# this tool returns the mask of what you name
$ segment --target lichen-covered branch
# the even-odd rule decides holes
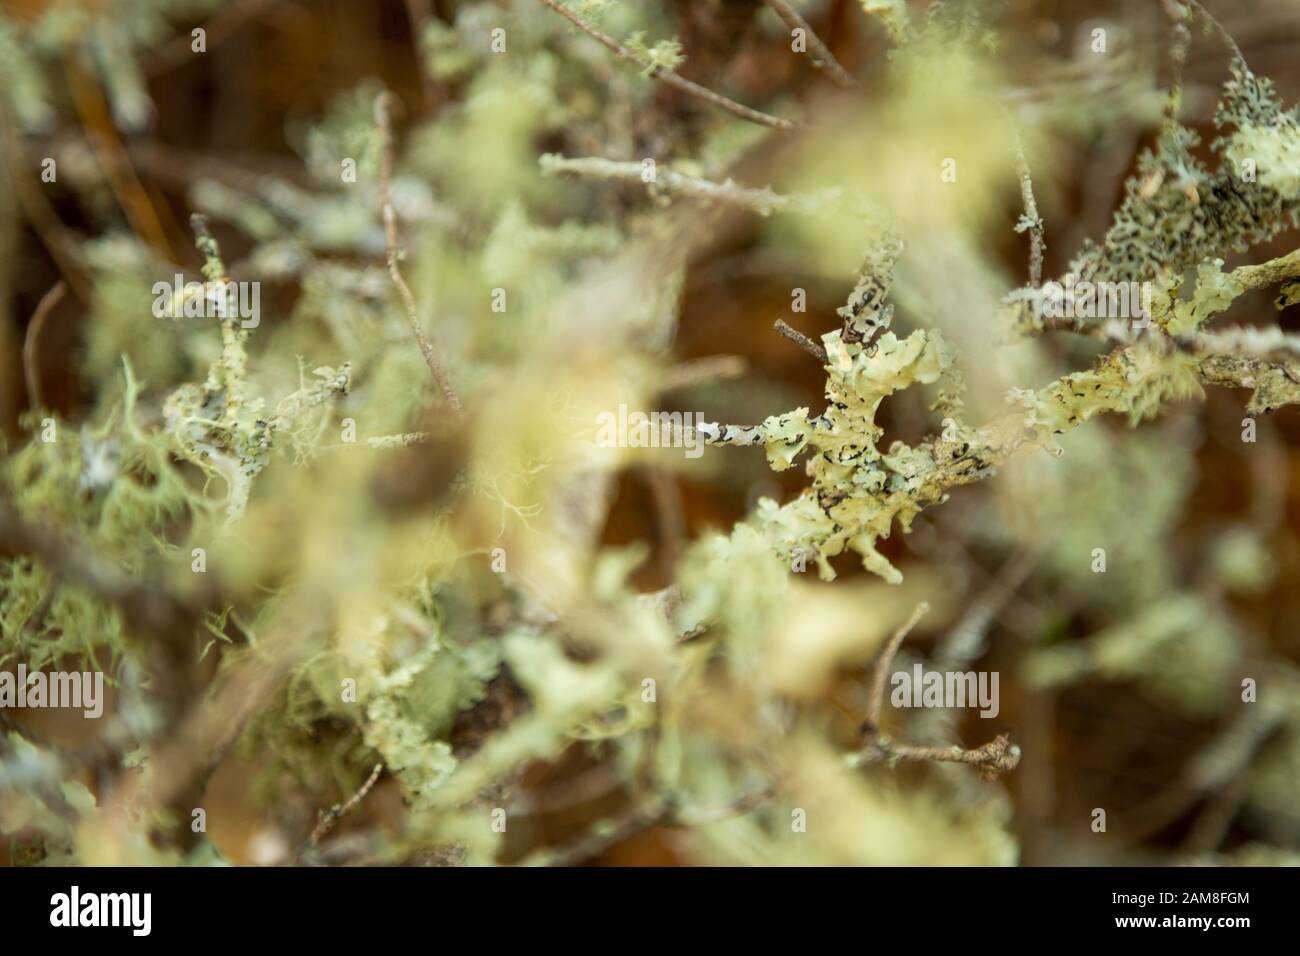
[[[746,208],[763,216],[779,213],[814,215],[824,211],[832,204],[843,199],[839,196],[780,195],[769,187],[758,189],[740,186],[729,179],[720,183],[678,172],[663,165],[657,165],[650,169],[643,163],[614,161],[599,157],[566,157],[545,153],[540,159],[541,170],[548,175],[565,174],[643,184],[652,190]]]
[[[544,4],[562,16],[583,32],[599,42],[621,59],[638,65],[651,77],[664,84],[751,122],[788,133],[799,128],[799,124],[791,120],[770,115],[746,106],[687,79],[661,64],[650,61],[596,28],[558,0],[539,0]]]

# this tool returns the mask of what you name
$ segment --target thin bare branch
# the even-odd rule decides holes
[[[383,763],[377,763],[368,778],[352,796],[343,805],[337,805],[322,814],[319,822],[309,837],[308,845],[314,847],[336,826],[338,821],[361,802],[370,791],[378,780],[384,768]]]
[[[635,53],[595,27],[556,0],[539,0],[544,4],[568,20],[579,29],[605,46],[621,59],[635,64],[646,70],[651,77],[667,85],[727,111],[741,118],[760,125],[786,132],[801,128],[800,124],[790,120],[773,116],[746,106],[691,81],[672,71],[646,61]]]
[[[781,335],[794,342],[824,365],[828,363],[829,359],[824,347],[808,336],[791,326],[783,320],[778,319],[773,325]]]
[[[860,730],[867,742],[853,758],[854,765],[908,761],[926,761],[963,763],[977,767],[983,776],[990,779],[1017,766],[1021,755],[1020,747],[1011,744],[1007,735],[999,735],[982,746],[968,749],[957,746],[919,746],[895,741],[880,731],[880,718],[889,670],[901,644],[919,620],[929,609],[928,604],[921,602],[904,624],[896,630],[883,650],[874,670],[868,705],[868,715]]]
[[[563,174],[580,175],[595,178],[641,183],[670,193],[744,207],[765,216],[775,212],[816,212],[820,204],[816,196],[791,196],[778,194],[769,187],[758,189],[740,186],[728,179],[721,183],[681,173],[660,165],[653,170],[653,178],[646,179],[647,169],[642,163],[613,161],[600,157],[566,157],[554,154],[544,154],[539,160],[542,172],[547,175]]]
[[[67,289],[65,281],[61,279],[43,295],[34,312],[27,328],[22,353],[22,357],[30,410],[34,412],[44,407],[40,387],[40,375],[38,345],[41,332],[48,317],[63,299]]]
[[[723,354],[714,356],[708,356],[683,362],[664,370],[659,386],[660,393],[718,380],[735,378],[743,374],[746,368],[746,361],[740,356]]]
[[[767,4],[786,24],[791,30],[802,29],[813,56],[813,64],[820,68],[824,68],[831,79],[839,86],[846,89],[855,87],[857,83],[842,66],[804,18],[785,0],[764,0]]]
[[[866,725],[874,731],[879,728],[885,685],[892,662],[901,644],[919,621],[929,610],[928,602],[920,602],[906,621],[893,634],[877,662],[873,676]]]
[[[1019,764],[1021,752],[1019,747],[1011,743],[1007,735],[998,735],[994,739],[979,747],[967,749],[957,746],[917,746],[895,743],[883,736],[877,737],[860,756],[862,763],[888,761],[948,762],[961,763],[977,767],[986,778],[996,777],[999,773],[1014,769]]]
[[[386,244],[386,258],[389,274],[400,295],[410,327],[428,367],[443,395],[458,417],[462,415],[462,405],[422,328],[414,297],[402,276],[398,264],[402,254],[398,244],[396,228],[396,215],[391,196],[391,175],[393,144],[391,116],[391,95],[385,90],[376,99],[374,109],[375,119],[380,138],[380,188]]]

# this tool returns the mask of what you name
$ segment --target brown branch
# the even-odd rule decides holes
[[[40,376],[38,346],[40,334],[49,315],[61,302],[67,290],[67,284],[61,279],[43,295],[34,312],[27,328],[22,353],[22,357],[29,401],[29,409],[35,413],[43,407],[40,385]]]
[[[42,186],[29,176],[26,156],[21,147],[20,136],[8,137],[8,131],[4,130],[5,136],[12,141],[6,157],[21,210],[63,276],[81,303],[90,303],[92,296],[87,271],[75,234],[62,221]]]
[[[681,807],[674,798],[656,798],[643,805],[635,804],[606,822],[605,826],[590,830],[573,843],[565,847],[540,853],[538,857],[551,867],[570,866],[579,864],[640,833],[656,827],[673,828],[685,828],[707,825],[746,814],[772,799],[770,791],[762,790],[738,798],[720,807],[705,809],[690,809]]]
[[[969,606],[959,622],[940,643],[935,658],[941,668],[957,667],[979,656],[983,651],[985,636],[990,625],[1009,603],[1020,586],[1040,563],[1044,548],[1035,546],[1022,548],[1002,565],[984,590]],[[963,553],[969,563],[971,558]]]
[[[778,319],[773,325],[781,335],[794,342],[825,366],[829,360],[825,348],[811,338],[788,324],[783,320]]]
[[[84,66],[75,53],[69,51],[64,58],[64,71],[73,105],[111,190],[134,232],[161,254],[175,261],[176,256],[154,203],[131,165],[124,143],[118,132],[103,92],[96,79]]]
[[[786,24],[792,30],[803,29],[813,56],[813,64],[820,68],[824,67],[832,80],[843,89],[854,88],[857,84],[820,39],[806,20],[785,0],[764,0],[767,4]]]
[[[1020,761],[1021,752],[1019,747],[1011,743],[1007,735],[1001,734],[978,748],[967,749],[954,745],[949,747],[933,746],[915,746],[895,743],[884,737],[879,737],[870,745],[879,752],[865,755],[865,762],[880,760],[930,761],[961,763],[977,767],[985,778],[995,778],[999,773],[1014,769]]]
[[[377,763],[368,778],[352,796],[343,805],[336,805],[326,812],[322,814],[319,822],[310,836],[308,842],[308,847],[314,847],[334,828],[339,820],[363,800],[378,780],[384,768],[383,763]]]
[[[725,110],[741,118],[760,125],[787,132],[801,128],[800,124],[790,120],[772,116],[739,103],[687,79],[672,71],[648,62],[562,5],[558,0],[539,0],[544,4],[568,20],[579,29],[609,49],[618,57],[646,69],[651,77],[667,85]]]
[[[674,812],[669,804],[647,807],[635,805],[609,820],[602,827],[589,830],[573,843],[552,851],[546,851],[540,858],[549,867],[566,867],[578,865],[645,831],[669,823]]]
[[[410,327],[433,378],[457,417],[462,416],[462,405],[421,326],[417,308],[413,295],[402,277],[398,264],[402,253],[397,243],[396,216],[391,197],[392,131],[390,106],[391,94],[385,91],[375,99],[374,114],[380,140],[380,187],[383,221],[386,240],[386,258],[389,274],[400,295]]]
[[[96,831],[106,835],[125,832],[144,814],[162,809],[174,823],[163,823],[160,838],[187,845],[195,839],[189,826],[181,824],[191,807],[197,806],[216,767],[240,736],[252,715],[267,705],[288,678],[293,667],[309,653],[313,636],[308,629],[296,627],[264,637],[229,668],[210,691],[188,697],[189,705],[154,742],[150,773],[121,777],[121,785],[111,794],[94,824]]]
[[[906,621],[893,634],[877,662],[872,681],[867,720],[864,726],[874,732],[878,730],[883,703],[884,691],[889,669],[896,654],[902,643],[924,614],[928,613],[929,607],[928,602],[920,602]]]
[[[905,761],[943,762],[962,763],[977,767],[986,779],[992,779],[1002,772],[1013,769],[1018,765],[1021,754],[1020,748],[1012,744],[1006,735],[999,735],[980,747],[966,749],[959,746],[920,746],[896,742],[880,732],[880,718],[888,672],[902,642],[929,608],[925,602],[920,602],[905,623],[894,632],[878,660],[873,675],[868,707],[868,715],[859,731],[870,739],[856,756],[856,764]]]
[[[660,547],[659,564],[665,575],[670,577],[679,559],[686,533],[681,490],[672,471],[662,466],[648,466],[643,470],[644,477],[650,491],[655,510],[658,542]]]
[[[732,379],[744,374],[746,367],[746,360],[741,356],[722,354],[687,361],[664,369],[658,387],[659,393],[706,383],[721,379]]]

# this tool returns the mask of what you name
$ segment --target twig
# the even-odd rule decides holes
[[[894,632],[878,660],[873,676],[866,719],[859,732],[869,738],[866,744],[851,760],[856,767],[869,763],[908,761],[924,761],[961,763],[976,766],[987,780],[1002,772],[1013,769],[1018,765],[1021,754],[1020,748],[1012,744],[1006,735],[999,735],[982,746],[968,749],[957,746],[920,746],[896,742],[880,732],[880,718],[888,672],[902,642],[929,608],[928,603],[920,602],[905,623]]]
[[[877,662],[873,677],[869,702],[867,719],[864,725],[873,732],[878,731],[883,703],[884,691],[890,666],[901,644],[923,615],[929,611],[928,602],[920,602],[906,621],[893,634]]]
[[[544,851],[538,855],[537,862],[550,867],[564,867],[577,865],[646,830],[667,824],[671,820],[673,812],[672,807],[666,803],[659,806],[634,806],[607,821],[604,826],[590,830],[570,845],[549,851]]]
[[[143,814],[156,808],[167,812],[173,820],[187,819],[189,808],[197,805],[221,755],[228,752],[253,715],[266,706],[287,680],[293,667],[306,657],[312,646],[311,632],[295,627],[262,637],[254,651],[251,647],[231,663],[216,683],[202,694],[190,693],[184,700],[188,705],[176,719],[169,720],[166,732],[153,739],[152,774],[124,776],[105,800],[102,813],[94,820],[104,833],[124,832]],[[189,827],[177,823],[168,828],[175,839],[192,840]],[[192,643],[188,652],[194,656]]]
[[[982,654],[986,634],[991,623],[1011,600],[1016,591],[1040,562],[1043,548],[1023,547],[998,569],[994,578],[978,597],[972,602],[959,622],[940,643],[936,655],[936,660],[942,668],[957,667]]]
[[[73,104],[109,186],[135,233],[164,255],[173,258],[175,254],[155,206],[131,164],[123,142],[117,130],[100,86],[73,52],[65,54],[64,70]]]
[[[682,495],[674,474],[668,469],[661,466],[650,466],[644,469],[645,480],[650,490],[656,516],[660,551],[660,565],[666,575],[671,576],[680,555],[685,534],[685,523],[683,515]]]
[[[783,336],[797,344],[824,365],[828,363],[829,359],[825,349],[818,343],[803,333],[791,326],[783,320],[777,319],[773,326]]]
[[[1248,797],[1247,786],[1249,778],[1246,774],[1239,774],[1228,781],[1223,788],[1208,801],[1193,822],[1189,833],[1181,848],[1183,852],[1192,854],[1213,852],[1222,842],[1237,815]]]
[[[820,39],[806,20],[784,0],[764,0],[767,4],[786,24],[791,30],[802,29],[813,54],[813,63],[818,67],[824,67],[832,80],[842,88],[854,88],[857,84]]]
[[[660,393],[722,379],[736,378],[744,373],[746,366],[745,359],[740,356],[723,354],[690,360],[667,368],[663,371],[659,384]]]
[[[1001,734],[978,748],[967,749],[954,745],[949,747],[931,746],[915,746],[895,743],[883,736],[877,738],[872,744],[877,750],[876,754],[864,752],[862,762],[874,762],[878,760],[896,761],[901,760],[963,763],[979,768],[983,777],[990,779],[996,777],[999,773],[1014,769],[1019,764],[1021,752],[1019,747],[1011,743],[1007,735]]]
[[[679,807],[668,825],[674,827],[683,827],[702,826],[734,818],[746,814],[771,800],[773,795],[771,790],[763,789],[738,798],[724,805],[711,808],[691,808]]]
[[[617,767],[607,763],[602,763],[579,774],[539,790],[535,790],[516,798],[507,811],[509,818],[537,816],[554,813],[597,800],[622,788],[625,783]]]
[[[593,829],[569,846],[538,853],[537,860],[549,866],[569,866],[581,863],[646,830],[658,827],[671,828],[684,828],[707,825],[746,814],[770,800],[773,795],[767,789],[740,797],[725,805],[714,808],[684,808],[673,798],[653,798],[648,804],[632,806],[607,822],[604,827]]]
[[[77,298],[83,303],[90,303],[92,296],[86,267],[74,234],[62,221],[43,188],[35,183],[28,173],[26,160],[17,135],[9,137],[7,129],[0,128],[12,142],[3,159],[8,162],[11,181],[19,202],[20,208]]]
[[[221,353],[211,368],[209,377],[204,386],[206,392],[210,394],[223,389],[225,393],[224,405],[226,421],[231,421],[244,400],[247,357],[245,342],[250,332],[239,323],[228,313],[219,324],[222,341]],[[190,225],[195,237],[195,245],[203,260],[201,272],[207,282],[226,286],[230,281],[219,245],[211,233],[206,216],[194,212],[190,217]]]
[[[1169,69],[1170,75],[1162,115],[1162,125],[1167,130],[1176,127],[1182,104],[1185,69],[1191,41],[1191,34],[1188,24],[1190,20],[1188,9],[1182,5],[1181,0],[1163,0],[1163,7],[1171,25],[1171,36],[1168,53],[1170,65]]]
[[[725,110],[739,117],[760,125],[787,132],[801,128],[800,124],[790,120],[772,116],[741,104],[691,81],[668,69],[648,62],[562,5],[558,0],[539,0],[545,5],[568,20],[579,29],[605,46],[621,59],[635,64],[648,71],[649,76],[665,84]]]
[[[363,800],[376,783],[384,768],[383,763],[377,763],[373,769],[369,777],[353,795],[343,805],[336,805],[321,815],[321,819],[313,831],[308,841],[308,846],[314,847],[334,828],[339,820]]]
[[[815,214],[823,210],[827,204],[814,195],[781,195],[768,187],[757,189],[738,185],[728,179],[720,183],[684,174],[660,165],[654,170],[654,178],[648,182],[644,179],[645,169],[640,162],[620,162],[598,157],[567,157],[555,154],[545,154],[540,157],[540,167],[544,175],[567,174],[588,176],[596,178],[643,183],[671,193],[744,207],[764,216],[777,212],[799,212]]]
[[[428,339],[422,330],[415,300],[397,265],[402,253],[397,244],[396,216],[391,197],[392,134],[390,106],[391,95],[386,91],[379,94],[374,104],[374,115],[380,138],[380,188],[383,220],[386,240],[386,258],[389,274],[400,295],[408,321],[426,363],[444,397],[458,417],[462,415],[462,406]]]
[[[40,371],[38,363],[38,347],[39,337],[47,318],[63,299],[67,288],[65,281],[61,279],[43,295],[34,312],[27,328],[22,352],[24,371],[27,386],[30,410],[36,412],[43,407],[40,385]]]
[[[1033,189],[1031,176],[1021,139],[1013,121],[1010,121],[1013,147],[1015,152],[1016,167],[1020,183],[1024,212],[1018,231],[1025,230],[1029,232],[1031,245],[1029,267],[1030,286],[1036,289],[1041,285],[1045,245],[1044,224],[1037,207]]]
[[[1249,75],[1250,69],[1239,46],[1223,25],[1203,5],[1199,0],[1182,0],[1193,12],[1205,20],[1224,43],[1234,58],[1242,63]],[[1173,15],[1171,10],[1171,20]]]
[[[1300,247],[1287,254],[1261,263],[1237,267],[1227,274],[1232,281],[1242,287],[1243,292],[1261,289],[1300,276]]]

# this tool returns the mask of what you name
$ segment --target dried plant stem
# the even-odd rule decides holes
[[[161,254],[174,258],[175,254],[169,241],[158,211],[131,164],[121,137],[118,132],[101,88],[76,55],[69,53],[65,55],[65,72],[72,101],[100,166],[111,189],[133,230]]]
[[[337,805],[321,815],[321,819],[313,831],[308,842],[310,846],[316,846],[336,825],[339,820],[359,804],[366,796],[378,780],[384,768],[383,763],[377,763],[368,778],[352,796],[343,805]]]
[[[375,119],[380,138],[380,188],[383,220],[386,242],[386,261],[389,274],[399,293],[409,324],[426,363],[441,392],[458,417],[463,414],[463,407],[434,351],[428,338],[423,331],[414,297],[402,276],[398,264],[402,254],[397,241],[396,216],[391,196],[392,136],[391,109],[391,94],[383,92],[376,99],[374,109]]]
[[[816,66],[824,68],[831,79],[839,86],[846,89],[856,87],[856,81],[847,72],[817,35],[807,21],[785,0],[764,0],[767,4],[786,24],[791,30],[802,29],[813,54],[813,61]]]
[[[742,356],[722,354],[689,360],[665,369],[659,384],[659,393],[719,380],[736,378],[745,373],[746,363]]]
[[[758,189],[740,186],[728,179],[721,183],[680,173],[662,166],[655,167],[652,179],[645,179],[646,168],[642,163],[613,161],[600,157],[567,157],[545,153],[540,159],[541,170],[546,175],[567,174],[630,182],[638,182],[675,194],[743,207],[765,216],[775,212],[816,212],[821,205],[816,196],[781,195],[770,188]]]
[[[38,358],[39,336],[49,315],[63,299],[67,288],[65,280],[60,280],[43,295],[34,312],[28,326],[22,352],[22,356],[29,401],[29,409],[34,412],[40,410],[43,406],[40,384],[40,372]]]
[[[1199,0],[1182,0],[1190,10],[1207,22],[1211,28],[1220,38],[1233,56],[1246,67],[1248,73],[1249,68],[1238,44],[1223,26],[1220,21],[1209,12]]]
[[[536,855],[534,862],[553,867],[577,865],[642,832],[656,827],[677,828],[701,826],[729,819],[749,813],[773,798],[769,791],[764,790],[740,797],[723,806],[705,809],[682,807],[673,798],[654,797],[644,804],[635,804],[606,822],[604,827],[590,831],[577,841],[565,847],[542,852]]]
[[[741,118],[760,125],[787,132],[799,129],[801,125],[790,120],[773,116],[743,105],[691,81],[674,72],[648,62],[562,5],[558,0],[539,0],[544,4],[605,46],[621,59],[635,64],[649,71],[650,76],[662,83],[727,111]]]
[[[611,847],[627,840],[647,830],[668,824],[672,817],[672,807],[661,804],[653,804],[647,807],[636,805],[606,821],[603,827],[592,829],[569,845],[540,853],[530,862],[551,867],[565,867],[578,865],[602,853]]]
[[[1013,769],[1018,765],[1020,758],[1020,749],[1011,743],[1007,735],[997,735],[994,739],[977,748],[965,749],[959,746],[915,746],[895,743],[881,736],[874,743],[880,750],[880,757],[867,759],[880,759],[963,763],[977,767],[987,776],[994,776],[998,773]]]
[[[644,477],[654,505],[660,551],[659,564],[666,576],[670,576],[680,557],[686,537],[686,531],[681,490],[673,472],[663,467],[650,466],[644,469]]]
[[[999,735],[982,746],[968,749],[957,746],[920,746],[896,742],[880,732],[880,718],[883,707],[884,692],[890,668],[900,646],[919,620],[929,609],[928,604],[922,601],[890,638],[877,662],[873,675],[868,706],[868,715],[860,731],[869,738],[863,749],[854,756],[854,764],[906,761],[927,761],[962,763],[978,767],[984,776],[991,778],[1004,771],[1013,769],[1019,764],[1020,748],[1010,743],[1007,735]]]
[[[920,602],[906,621],[894,632],[877,662],[872,682],[868,708],[867,725],[874,730],[879,728],[880,716],[883,705],[884,690],[889,670],[900,646],[910,632],[929,609],[928,602]]]
[[[1020,136],[1013,125],[1011,129],[1018,177],[1020,182],[1024,212],[1022,222],[1030,235],[1030,244],[1029,278],[1031,287],[1038,288],[1041,284],[1045,249],[1044,224],[1037,207],[1029,168]]]
[[[62,221],[43,187],[31,178],[27,161],[17,136],[13,136],[11,145],[0,160],[8,163],[10,180],[23,213],[77,298],[83,303],[91,302],[92,293],[84,259],[73,233]]]
[[[773,325],[781,335],[797,344],[824,365],[829,361],[828,356],[825,349],[813,339],[791,326],[783,320],[778,319]]]

